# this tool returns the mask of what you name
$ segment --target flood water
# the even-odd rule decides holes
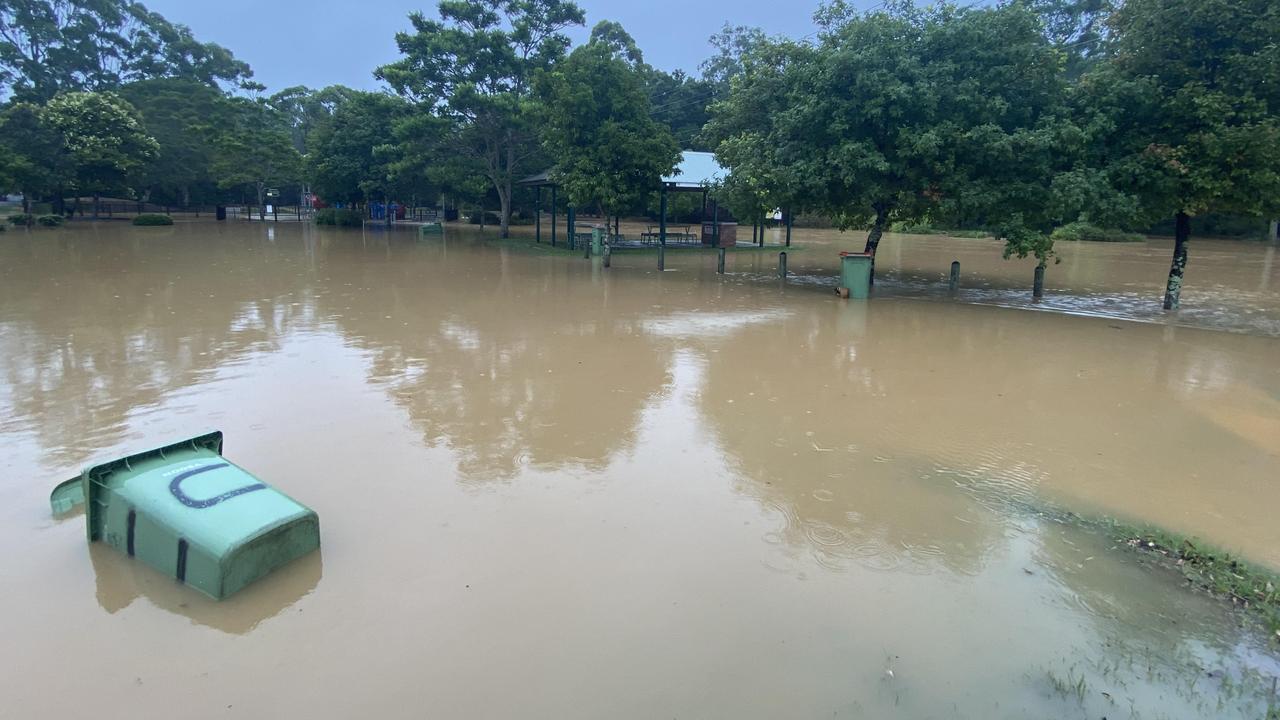
[[[0,572],[0,717],[160,717],[723,718],[1265,718],[1280,648],[1221,605],[1101,535],[1057,520],[1057,509],[1150,524],[1193,535],[1280,570],[1280,271],[1266,245],[1194,245],[1182,314],[1154,313],[1169,256],[1162,244],[1072,246],[1049,272],[1049,297],[1029,313],[1030,261],[1005,263],[991,241],[891,236],[881,248],[879,298],[861,304],[833,296],[834,251],[859,244],[828,232],[797,233],[789,284],[772,279],[774,252],[734,253],[722,278],[710,253],[670,251],[662,274],[650,254],[616,253],[611,270],[579,257],[511,248],[457,229],[419,243],[411,232],[323,230],[300,224],[191,223],[163,229],[91,224],[0,236],[0,541],[7,550]],[[213,429],[225,431],[227,456],[319,512],[323,550],[217,604],[101,545],[86,546],[82,518],[50,519],[47,491],[88,464]],[[951,259],[961,259],[965,289],[949,298],[944,281]]]

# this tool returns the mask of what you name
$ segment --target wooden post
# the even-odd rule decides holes
[[[726,249],[722,247],[718,249],[717,272],[719,274],[724,274],[725,270]]]
[[[1044,288],[1045,264],[1039,264],[1035,269],[1033,284],[1033,298],[1038,301],[1043,297]]]
[[[720,244],[720,233],[719,212],[718,201],[713,199],[711,203],[712,204],[713,224],[713,244],[718,247]]]
[[[949,281],[949,292],[955,292],[958,290],[960,279],[960,265],[959,261],[954,261],[951,265]]]
[[[778,268],[779,277],[784,280],[787,278],[787,253],[784,251],[779,253]]]

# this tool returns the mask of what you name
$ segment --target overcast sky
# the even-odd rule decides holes
[[[408,29],[407,15],[418,8],[435,17],[435,0],[274,0],[221,0],[217,2],[196,2],[192,0],[144,0],[144,4],[173,21],[190,26],[198,39],[220,43],[252,66],[256,79],[273,91],[299,84],[317,88],[337,83],[365,89],[378,86],[371,73],[376,66],[397,59],[394,32]],[[812,17],[819,0],[577,0],[586,11],[588,28],[603,19],[618,21],[635,37],[649,63],[662,69],[696,72],[698,64],[711,53],[706,39],[727,21],[737,25],[759,26],[771,33],[799,37],[814,32]],[[585,40],[588,29],[575,29],[572,33],[575,43]],[[855,0],[862,7],[877,4],[876,0]]]

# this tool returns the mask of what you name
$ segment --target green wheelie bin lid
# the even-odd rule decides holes
[[[222,457],[223,433],[216,432],[89,467],[78,476],[59,485],[50,496],[54,514],[64,513],[84,502],[88,541],[101,541],[216,599],[227,597],[257,579],[319,547],[319,520],[315,512]]]

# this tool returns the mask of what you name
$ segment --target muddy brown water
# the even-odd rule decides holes
[[[607,272],[596,261],[513,248],[459,229],[421,243],[410,232],[321,230],[300,224],[206,223],[140,229],[108,223],[0,236],[0,541],[7,550],[0,574],[0,717],[64,717],[90,709],[98,717],[353,717],[1103,717],[1264,717],[1278,649],[1228,611],[1099,535],[1056,521],[1049,507],[1152,524],[1191,534],[1280,569],[1280,339],[1280,276],[1267,246],[1201,242],[1189,268],[1186,311],[1170,318],[1154,311],[1168,254],[1160,244],[1071,246],[1049,273],[1049,299],[1029,312],[1030,263],[1003,262],[991,241],[891,236],[882,250],[880,296],[868,303],[839,302],[830,291],[834,250],[854,248],[857,236],[798,232],[786,286],[771,278],[775,251],[733,253],[721,278],[712,254],[672,251],[661,274],[652,255],[618,253]],[[117,553],[83,542],[83,517],[49,519],[47,490],[86,463],[210,429],[225,431],[227,455],[320,512],[324,549],[220,604],[209,601]],[[944,279],[951,259],[961,259],[966,290],[948,298]]]

